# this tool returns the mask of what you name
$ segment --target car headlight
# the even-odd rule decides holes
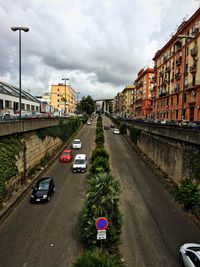
[[[43,195],[43,198],[46,199],[47,197],[47,195]]]
[[[32,193],[31,198],[34,198],[34,195]]]

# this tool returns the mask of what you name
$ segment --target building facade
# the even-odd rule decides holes
[[[154,84],[154,69],[152,68],[148,68],[146,69],[142,69],[138,72],[138,76],[134,83],[135,84],[135,88],[133,96],[133,110],[132,108],[133,117],[137,119],[145,119],[152,118],[152,108],[153,102],[152,104],[153,99],[152,96],[152,91]]]
[[[133,96],[135,87],[132,83],[132,85],[128,85],[124,88],[122,92],[123,96],[122,111],[122,116],[125,117],[131,117],[132,114],[131,113],[133,101]]]
[[[20,93],[19,88],[1,81],[0,82],[0,112],[5,112],[10,114],[11,115],[19,113],[19,101]],[[29,93],[23,90],[21,90],[21,108],[22,116],[25,115],[29,115],[34,112],[40,112],[40,101]]]
[[[189,121],[200,121],[200,61],[199,57],[200,49],[200,9],[198,9],[188,21],[184,21],[179,27],[175,35],[167,42],[163,48],[156,53],[153,59],[154,60],[155,80],[154,88],[152,93],[153,113],[154,118],[161,119],[166,119],[180,121],[184,120]]]
[[[50,97],[51,101],[50,104],[54,107],[55,111],[57,111],[61,114],[59,115],[70,114],[74,114],[76,109],[76,99],[75,101],[76,94],[75,92],[70,85],[66,85],[61,83],[62,84],[52,85],[51,86],[51,90]]]

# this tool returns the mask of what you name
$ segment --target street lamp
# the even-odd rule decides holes
[[[19,118],[21,121],[21,31],[28,32],[29,30],[29,28],[25,27],[11,27],[11,30],[14,31],[19,31]]]
[[[64,110],[64,114],[66,118],[66,101],[67,103],[66,94],[66,81],[68,80],[69,82],[69,78],[62,78],[63,81],[65,81],[65,99]]]
[[[186,59],[187,45],[187,41],[191,39],[193,39],[196,37],[189,35],[178,35],[178,38],[183,39],[185,39],[184,55],[184,59],[183,66],[184,64],[183,76],[182,91],[182,110],[181,108],[182,124],[185,117],[184,107],[185,91],[185,79],[187,70],[186,67]]]

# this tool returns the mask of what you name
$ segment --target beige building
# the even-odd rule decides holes
[[[76,98],[76,93],[72,88],[70,85],[66,85],[61,83],[56,85],[51,85],[51,91],[50,95],[51,101],[51,105],[54,106],[55,110],[60,112],[62,115],[67,114],[71,114],[75,113],[76,107],[76,103],[75,96]]]
[[[131,107],[133,103],[133,98],[135,87],[135,85],[131,84],[133,85],[128,85],[124,88],[122,92],[123,96],[122,111],[122,115],[126,117],[128,117],[132,115],[131,112],[132,111]]]

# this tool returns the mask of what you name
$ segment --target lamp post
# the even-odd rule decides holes
[[[193,39],[196,37],[189,35],[178,35],[178,38],[183,39],[185,39],[184,56],[183,69],[184,67],[183,71],[183,75],[182,92],[182,102],[181,113],[181,117],[182,125],[185,118],[184,106],[185,94],[185,79],[187,70],[186,67],[186,61],[187,45],[187,41],[191,39]]]
[[[21,31],[28,32],[29,30],[29,28],[25,27],[11,27],[11,30],[14,31],[19,31],[19,120],[21,120]]]
[[[65,83],[65,99],[64,103],[65,101],[64,108],[64,114],[66,118],[66,101],[67,103],[66,94],[66,81],[68,80],[69,82],[69,78],[62,78],[62,79]]]

